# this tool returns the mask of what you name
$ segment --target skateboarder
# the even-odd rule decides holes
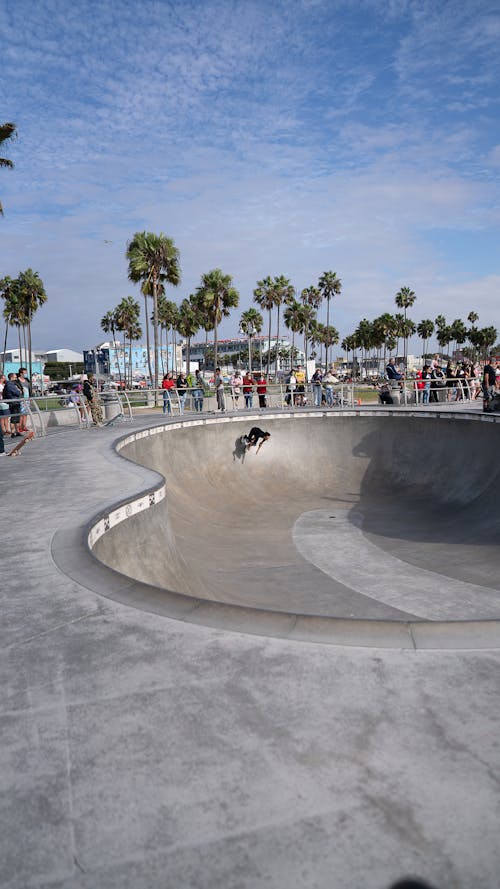
[[[242,440],[246,443],[247,450],[254,446],[259,442],[256,453],[258,453],[264,442],[270,438],[270,433],[266,431],[266,432],[257,427],[252,427],[248,435],[242,436]]]

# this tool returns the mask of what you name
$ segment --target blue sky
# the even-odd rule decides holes
[[[460,2],[273,0],[183,2],[156,0],[98,2],[75,0],[4,0],[0,7],[0,118],[17,124],[20,137],[3,152],[15,162],[15,170],[0,170],[0,197],[6,214],[0,221],[0,277],[32,266],[43,278],[49,299],[35,320],[33,338],[36,348],[85,348],[104,338],[99,326],[102,315],[128,294],[139,297],[138,288],[127,281],[126,244],[137,230],[161,231],[173,238],[181,253],[182,285],[166,294],[179,301],[194,291],[203,273],[217,266],[233,276],[241,306],[222,327],[221,335],[235,334],[241,312],[252,304],[252,292],[259,277],[285,274],[299,290],[316,283],[323,270],[335,270],[343,283],[342,295],[332,304],[331,321],[345,337],[361,319],[396,310],[393,297],[401,286],[411,286],[418,298],[409,315],[416,321],[442,313],[451,321],[475,309],[481,326],[500,325],[500,60],[500,11],[498,4],[475,0]]]

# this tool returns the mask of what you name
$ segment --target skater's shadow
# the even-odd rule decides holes
[[[233,452],[233,461],[239,460],[242,464],[244,462],[247,448],[247,445],[245,441],[243,441],[241,437],[238,437],[235,442],[235,446]]]

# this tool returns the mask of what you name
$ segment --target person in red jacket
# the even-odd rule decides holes
[[[267,408],[267,383],[264,374],[260,372],[257,379],[256,385],[256,389],[259,400],[259,408]]]
[[[173,372],[169,372],[164,375],[161,385],[163,392],[163,414],[171,414],[172,412],[171,400],[170,396],[171,394],[171,390],[175,389],[176,384],[173,378]]]
[[[253,392],[254,380],[250,372],[248,370],[243,377],[243,383],[242,390],[244,395],[246,408],[252,408],[253,402]]]

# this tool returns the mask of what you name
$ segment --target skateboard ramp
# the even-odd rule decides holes
[[[495,464],[498,424],[471,417],[375,412],[325,414],[312,412],[293,415],[248,415],[170,425],[127,438],[120,451],[125,457],[157,471],[165,480],[165,498],[114,525],[97,539],[92,550],[99,560],[120,573],[152,587],[202,601],[285,615],[376,621],[495,621],[500,618],[499,475]],[[272,432],[259,454],[243,449],[237,439],[254,424]]]

